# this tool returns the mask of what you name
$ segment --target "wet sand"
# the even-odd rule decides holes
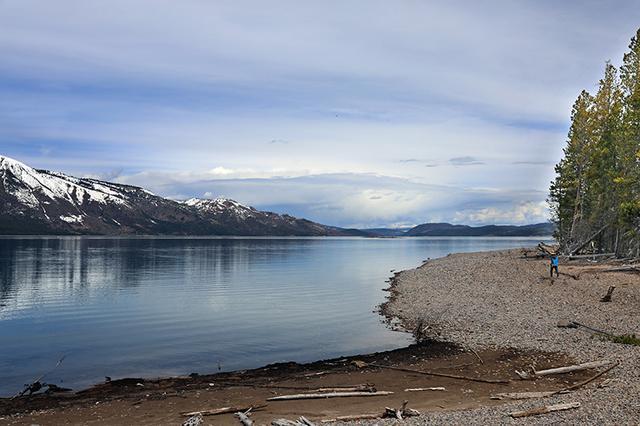
[[[485,383],[424,375],[374,367],[358,367],[354,361],[494,380],[515,379],[514,368],[531,364],[551,366],[572,361],[562,354],[548,354],[509,350],[486,350],[477,353],[481,358],[454,345],[427,342],[394,351],[322,361],[304,365],[292,363],[273,365],[254,370],[179,378],[167,378],[158,380],[126,379],[103,384],[75,394],[52,396],[43,395],[11,401],[0,401],[0,423],[12,425],[47,425],[70,424],[112,425],[116,424],[163,425],[179,425],[186,419],[180,413],[231,406],[268,406],[251,416],[257,424],[269,424],[275,418],[296,418],[302,415],[315,421],[346,415],[381,413],[385,406],[399,407],[404,399],[409,400],[409,407],[425,412],[470,408],[502,403],[489,398],[495,393],[537,390],[557,390],[588,377],[584,372],[533,382],[514,380],[506,384]],[[395,394],[386,396],[267,402],[266,398],[286,394],[298,394],[325,388],[363,385],[367,384],[379,391],[391,391]],[[205,424],[236,425],[240,422],[231,414],[205,417]],[[405,392],[406,388],[445,387],[446,391]]]

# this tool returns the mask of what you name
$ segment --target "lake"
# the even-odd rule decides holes
[[[282,361],[306,361],[397,348],[411,342],[407,334],[389,330],[375,311],[384,298],[390,271],[416,267],[425,259],[444,256],[449,253],[500,249],[535,245],[541,238],[479,238],[449,237],[377,239],[353,238],[199,238],[1,237],[0,242],[0,396],[12,395],[43,373],[51,370],[63,355],[63,363],[42,381],[76,389],[103,381],[105,377],[149,377],[246,369]]]

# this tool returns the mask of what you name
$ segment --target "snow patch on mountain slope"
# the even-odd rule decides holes
[[[198,209],[204,212],[215,213],[230,212],[242,219],[248,218],[258,214],[258,211],[251,207],[246,206],[234,200],[224,198],[208,199],[191,198],[191,199],[184,201],[184,204]]]
[[[108,203],[127,204],[121,193],[107,186],[94,181],[75,178],[61,173],[36,170],[20,162],[0,155],[0,171],[8,171],[26,187],[15,190],[12,194],[22,202],[31,206],[39,204],[34,192],[41,192],[50,199],[63,199],[77,206],[86,201],[92,201],[104,204]],[[2,172],[5,187],[9,187],[8,174]]]
[[[60,219],[68,223],[82,223],[84,219],[84,217],[80,215],[70,215],[66,216],[59,216]]]

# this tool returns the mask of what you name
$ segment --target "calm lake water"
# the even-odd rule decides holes
[[[66,354],[63,364],[43,380],[76,389],[111,377],[140,376],[147,377],[250,368],[281,361],[305,361],[395,348],[408,344],[408,335],[388,330],[374,311],[388,293],[382,292],[391,269],[400,270],[418,266],[423,259],[438,257],[454,252],[477,251],[536,245],[540,238],[405,238],[391,239],[321,238],[98,238],[90,237],[36,238],[0,237],[0,395],[12,395],[43,373],[52,369],[58,359]]]

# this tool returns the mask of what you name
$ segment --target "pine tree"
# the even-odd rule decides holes
[[[549,202],[557,227],[556,236],[565,252],[577,251],[591,242],[596,250],[625,255],[640,256],[640,29],[632,39],[619,73],[613,65],[607,63],[595,97],[584,90],[574,104],[571,116],[571,125],[563,157],[556,167],[556,177],[550,188]]]
[[[640,154],[640,28],[629,44],[629,52],[624,55],[621,71],[621,84],[623,95],[622,135],[619,146],[622,152],[622,163],[616,181],[621,195],[620,212],[623,223],[628,229],[625,236],[633,240],[632,244],[637,256],[640,244],[637,240],[639,224],[638,219],[640,215],[640,204],[638,183],[640,182],[640,174],[638,168],[638,161]]]
[[[607,229],[600,237],[600,246],[608,248],[612,251],[617,251],[620,231],[623,225],[620,219],[619,209],[620,201],[624,196],[622,190],[616,182],[623,163],[623,153],[619,147],[621,138],[622,92],[616,68],[608,62],[605,67],[604,77],[600,80],[598,90],[593,102],[592,117],[592,131],[593,143],[589,151],[590,163],[587,178],[591,198],[586,229],[591,233],[607,224]]]
[[[571,114],[571,125],[568,137],[567,145],[564,149],[564,157],[555,168],[557,176],[550,189],[550,196],[549,200],[557,227],[556,237],[559,241],[562,247],[568,247],[574,242],[575,236],[584,213],[584,204],[586,185],[585,177],[587,169],[588,151],[591,140],[591,131],[590,127],[591,115],[590,111],[594,98],[584,89],[575,102]]]

